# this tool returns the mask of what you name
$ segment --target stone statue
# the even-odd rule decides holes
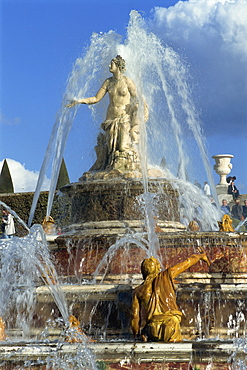
[[[83,99],[71,100],[66,107],[70,108],[77,104],[97,104],[108,92],[110,100],[105,121],[100,125],[104,132],[104,136],[99,137],[96,149],[97,159],[95,165],[89,170],[94,171],[117,169],[122,170],[132,169],[139,161],[136,146],[139,136],[139,128],[138,111],[139,103],[137,99],[136,87],[133,81],[124,75],[125,67],[125,60],[119,55],[112,59],[109,68],[113,76],[105,80],[95,96]],[[144,104],[144,119],[148,120],[148,112],[146,104]]]
[[[135,339],[140,334],[143,341],[151,341],[178,342],[182,340],[180,325],[182,313],[178,308],[176,301],[175,287],[173,279],[200,260],[204,261],[209,265],[211,265],[205,253],[200,249],[201,254],[194,254],[182,262],[161,272],[161,266],[157,259],[153,257],[148,258],[143,261],[141,267],[141,271],[143,276],[144,282],[134,289],[132,308],[131,326]]]
[[[219,220],[218,223],[219,227],[219,231],[228,232],[233,232],[235,231],[232,225],[232,220],[229,215],[225,214],[226,215],[223,215],[221,223]]]

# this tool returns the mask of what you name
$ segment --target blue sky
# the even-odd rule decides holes
[[[9,158],[15,174],[12,174],[16,191],[30,190],[40,170],[55,119],[60,107],[68,76],[76,59],[82,56],[85,48],[89,45],[92,34],[113,30],[125,38],[130,11],[134,9],[140,12],[150,30],[160,37],[164,44],[173,48],[185,62],[190,71],[193,94],[206,139],[210,163],[213,167],[212,154],[234,154],[232,175],[237,176],[237,184],[241,193],[247,193],[246,142],[247,102],[247,2],[243,0],[212,0],[175,1],[161,0],[111,0],[33,0],[27,1],[1,0],[1,97],[0,106],[1,130],[0,163],[5,158]],[[94,160],[93,148],[96,142],[96,124],[92,122],[89,109],[82,109],[73,125],[64,154],[71,182],[77,181],[83,172],[89,169]],[[200,182],[207,180],[199,169],[197,177]],[[82,115],[89,125],[82,125],[80,121]],[[219,176],[215,174],[215,183],[219,181]]]

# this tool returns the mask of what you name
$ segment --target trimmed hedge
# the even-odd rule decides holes
[[[11,193],[0,194],[0,201],[4,203],[9,207],[27,224],[30,212],[34,194],[33,192],[28,192],[24,193],[19,193],[9,194]],[[69,224],[70,216],[70,203],[69,199],[67,195],[60,196],[56,192],[54,199],[52,208],[51,215],[55,221],[56,225],[61,228]],[[45,191],[40,193],[32,224],[41,224],[46,215],[46,211],[49,191]],[[16,233],[18,236],[22,236],[26,234],[25,228],[19,223],[15,219]],[[0,204],[1,212],[4,207],[5,206]]]

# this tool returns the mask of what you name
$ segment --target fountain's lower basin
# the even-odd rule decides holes
[[[146,256],[145,250],[132,242],[116,249],[112,256],[106,259],[106,264],[93,275],[97,267],[111,247],[116,241],[125,236],[126,230],[122,227],[122,233],[118,233],[112,228],[104,228],[105,223],[92,223],[90,229],[88,222],[85,228],[81,224],[80,233],[59,236],[54,241],[50,241],[50,248],[63,290],[71,312],[79,319],[86,334],[97,340],[103,339],[115,340],[121,338],[130,340],[133,338],[130,329],[130,311],[133,287],[141,283],[140,266],[142,261]],[[183,338],[188,340],[207,338],[229,339],[244,335],[246,330],[245,321],[247,306],[247,265],[246,261],[247,249],[247,234],[210,232],[186,232],[182,230],[178,232],[158,232],[160,248],[159,254],[165,268],[176,264],[184,260],[194,253],[198,253],[198,245],[203,247],[212,263],[209,268],[204,262],[199,262],[184,273],[178,276],[176,280],[178,305],[183,314],[181,325]],[[42,286],[37,288],[37,305],[34,316],[35,330],[32,335],[36,336],[46,324],[46,320],[59,317],[59,313],[47,287]],[[55,332],[50,334],[50,339],[58,338],[59,333]],[[114,221],[114,225],[119,230],[121,225]],[[145,232],[142,237],[146,237]]]
[[[239,337],[246,334],[245,316],[247,308],[247,274],[192,273],[183,273],[176,282],[178,305],[183,314],[181,325],[182,334],[184,339],[191,340],[206,338],[215,338],[226,339]],[[62,285],[61,288],[73,313],[80,321],[87,334],[98,340],[104,338],[110,340],[126,339],[130,340],[134,339],[130,330],[130,313],[133,284],[112,284],[109,280],[107,284]],[[36,338],[41,332],[50,318],[56,319],[57,313],[49,287],[41,286],[36,289],[37,310],[36,327],[32,334]],[[59,338],[60,331],[49,331],[49,339]],[[141,276],[135,276],[136,282],[141,280]]]
[[[192,369],[207,369],[209,365],[211,370],[229,370],[230,366],[239,360],[246,361],[246,354],[243,348],[238,350],[236,343],[232,340],[224,341],[211,340],[207,341],[172,343],[163,343],[117,342],[108,342],[71,344],[69,343],[51,343],[31,342],[1,343],[0,350],[0,369],[8,370],[17,369],[46,369],[47,358],[51,359],[64,358],[70,356],[76,360],[77,353],[85,348],[91,351],[96,356],[99,369],[106,369],[110,370],[117,369],[142,370],[147,369],[158,370],[165,369],[170,370],[179,369],[183,370]]]
[[[247,235],[234,233],[198,233],[180,231],[180,232],[158,232],[160,247],[159,254],[165,268],[179,263],[194,253],[198,253],[198,246],[202,246],[213,263],[208,267],[205,262],[200,262],[176,278],[177,294],[178,305],[183,314],[181,325],[183,338],[190,340],[208,338],[218,338],[223,339],[236,338],[245,334],[246,330],[247,292],[247,266],[246,259]],[[126,234],[103,233],[104,228],[89,229],[89,234],[63,235],[50,242],[50,251],[53,258],[70,312],[78,318],[86,334],[97,340],[107,339],[116,340],[120,338],[129,340],[133,339],[130,329],[130,311],[133,287],[141,283],[140,266],[142,261],[146,256],[145,250],[131,242],[126,246],[117,248],[111,258],[106,259],[107,264],[98,270],[96,275],[92,275],[99,263],[112,245]],[[30,334],[33,338],[39,339],[47,321],[58,319],[61,315],[47,287],[41,285],[39,280],[36,292],[36,305],[33,315]],[[10,337],[16,336],[12,318],[16,314],[9,312],[9,319],[5,318]],[[52,340],[59,338],[59,331],[51,330],[48,337]],[[142,237],[147,237],[143,232]]]

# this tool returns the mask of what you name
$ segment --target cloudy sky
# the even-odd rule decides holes
[[[247,172],[246,159],[247,127],[247,0],[191,0],[187,1],[149,0],[36,0],[1,0],[1,87],[0,116],[1,122],[0,169],[4,158],[7,158],[16,191],[27,191],[34,190],[38,176],[57,114],[59,110],[69,74],[76,59],[82,56],[91,39],[92,33],[107,33],[112,30],[125,38],[131,9],[139,11],[148,29],[160,38],[165,46],[170,47],[178,54],[189,70],[195,105],[199,115],[206,142],[210,163],[213,169],[212,154],[234,154],[232,175],[237,176],[237,184],[241,193],[247,193]],[[94,148],[96,141],[96,131],[92,129],[93,125],[89,109],[80,110],[79,117],[73,125],[65,150],[64,156],[71,182],[77,181],[83,172],[89,169],[94,161]],[[198,179],[201,183],[207,179],[198,171]],[[87,121],[88,125],[81,125],[82,115]],[[215,183],[219,181],[219,176],[214,173]],[[45,186],[50,182],[47,178]]]

